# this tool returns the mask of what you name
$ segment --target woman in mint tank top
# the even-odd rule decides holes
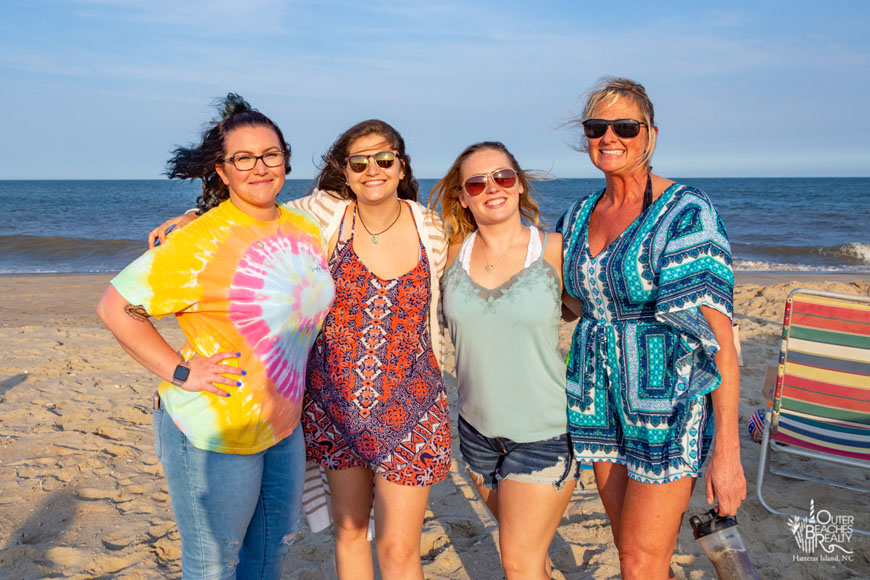
[[[440,202],[449,237],[448,268],[442,280],[442,302],[456,354],[456,372],[459,394],[459,424],[460,448],[470,476],[487,507],[499,523],[499,539],[502,563],[508,579],[551,578],[548,549],[575,486],[577,470],[567,433],[565,364],[558,350],[558,328],[561,311],[561,235],[539,232],[538,206],[531,196],[530,175],[519,167],[517,161],[501,142],[485,142],[466,147],[434,189],[430,207]]]

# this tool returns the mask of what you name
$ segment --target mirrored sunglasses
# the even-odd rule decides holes
[[[513,187],[516,183],[517,175],[514,169],[506,168],[495,171],[490,174],[480,174],[472,176],[465,180],[464,185],[465,191],[471,196],[476,196],[485,191],[488,177],[491,177],[494,183],[500,187],[505,189]]]
[[[391,168],[398,156],[394,151],[383,151],[370,155],[354,155],[344,158],[348,166],[354,173],[362,173],[367,169],[370,159],[374,160],[378,167],[385,169]]]

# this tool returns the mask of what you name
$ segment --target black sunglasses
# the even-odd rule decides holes
[[[647,123],[631,119],[618,119],[614,120],[596,119],[588,119],[582,122],[584,133],[587,138],[600,138],[606,133],[608,126],[612,127],[613,131],[618,137],[627,139],[636,137],[639,134],[641,126],[647,126]]]

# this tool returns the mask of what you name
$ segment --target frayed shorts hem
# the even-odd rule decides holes
[[[566,482],[572,479],[576,481],[579,477],[579,465],[574,458],[568,433],[545,440],[523,443],[519,443],[503,437],[491,438],[482,434],[460,416],[458,427],[460,439],[460,449],[468,472],[476,484],[490,490],[497,490],[499,481],[513,481],[551,486],[560,491]]]

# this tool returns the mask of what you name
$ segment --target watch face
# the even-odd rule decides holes
[[[175,370],[173,374],[173,378],[179,382],[183,382],[187,380],[190,372],[190,368],[180,365],[178,365]]]

